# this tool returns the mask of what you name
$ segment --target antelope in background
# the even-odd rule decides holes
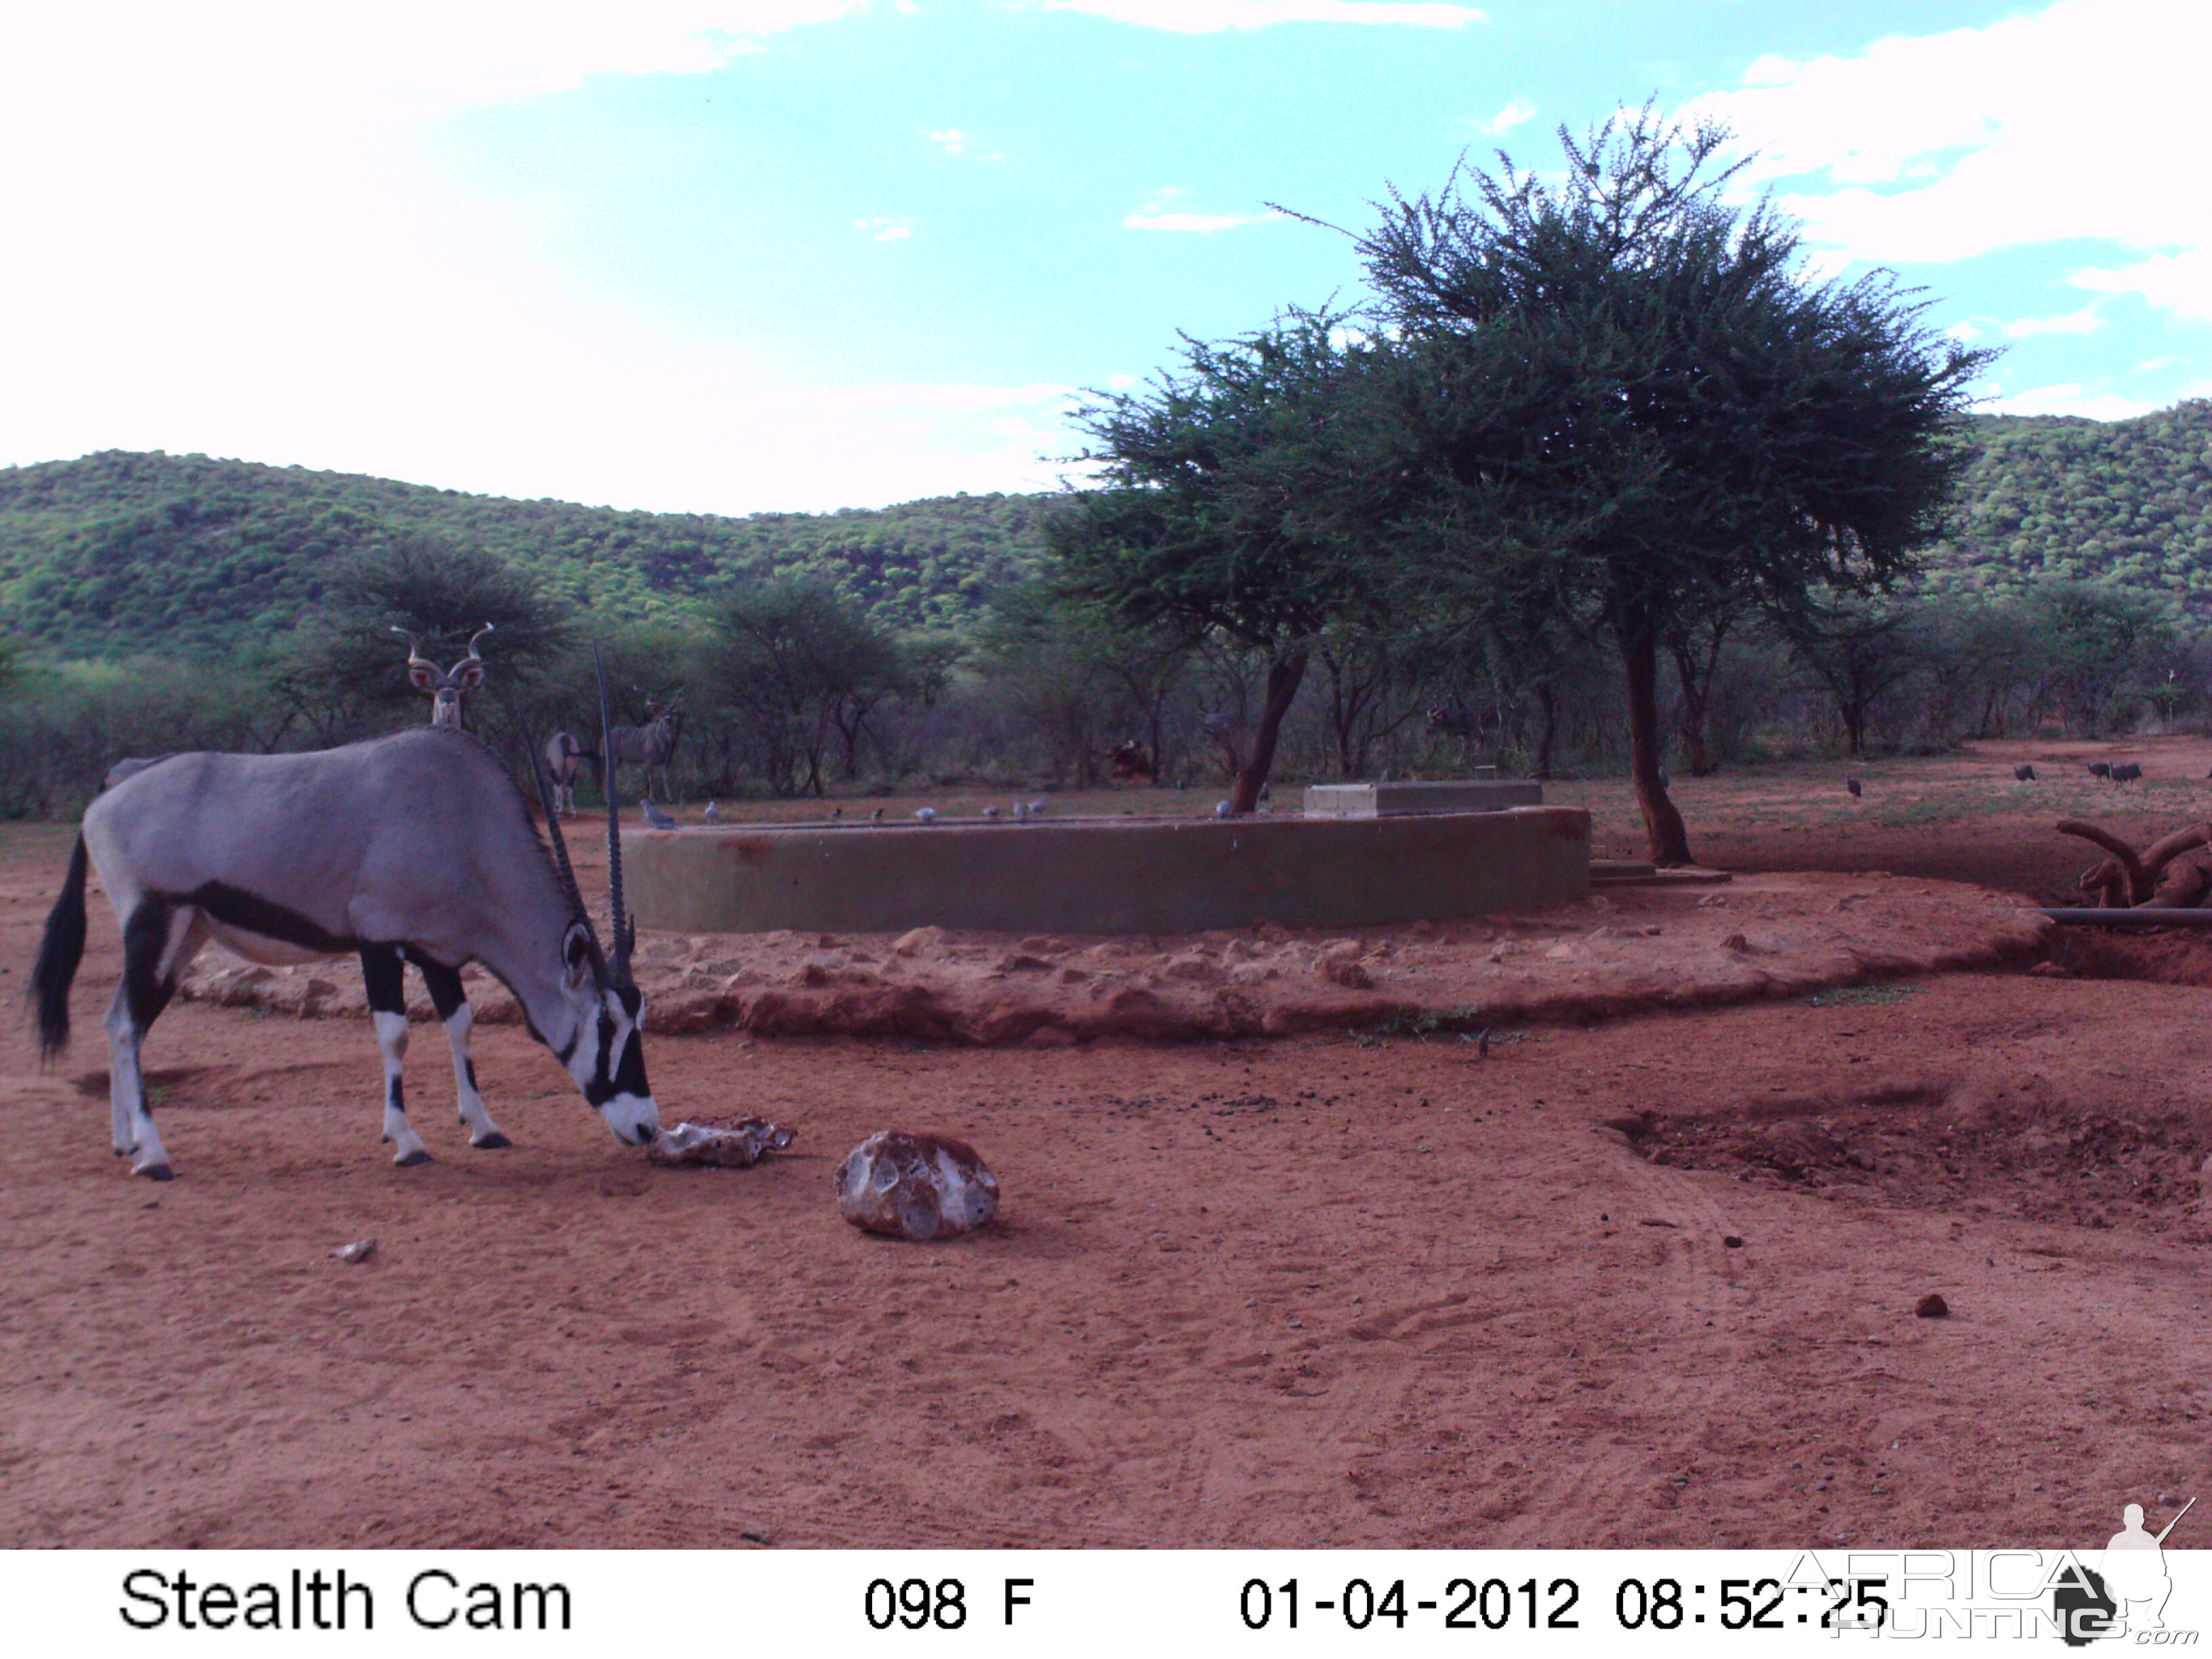
[[[442,671],[419,653],[416,636],[394,624],[390,629],[407,640],[410,653],[407,665],[410,683],[416,690],[432,696],[431,725],[466,729],[462,701],[465,695],[482,683],[484,668],[476,642],[495,628],[489,622],[470,638],[468,653],[449,671]]]
[[[511,1145],[486,1111],[474,1079],[461,967],[479,962],[514,994],[532,1033],[556,1054],[619,1141],[642,1146],[659,1132],[641,1049],[642,998],[629,964],[635,924],[625,915],[612,775],[609,778],[612,957],[603,951],[576,884],[542,769],[537,774],[553,852],[536,835],[523,798],[494,755],[470,732],[435,723],[334,750],[285,755],[177,754],[115,781],[88,807],[60,894],[48,919],[32,979],[43,1056],[51,1060],[70,1039],[69,992],[85,947],[87,868],[96,869],[121,926],[125,967],[106,1021],[111,1055],[112,1145],[139,1176],[167,1181],[173,1169],[152,1117],[140,1065],[141,1045],[194,956],[211,937],[255,963],[289,965],[357,952],[384,1064],[383,1133],[402,1166],[430,1158],[405,1112],[402,1069],[408,1036],[403,964],[419,970],[452,1046],[460,1118],[479,1149]]]
[[[646,799],[650,800],[651,769],[656,765],[661,769],[664,798],[674,804],[667,769],[680,735],[683,715],[679,696],[665,703],[647,702],[648,723],[642,726],[612,726],[606,735],[604,764],[610,767],[623,763],[637,763],[645,769]]]
[[[566,731],[556,731],[548,739],[542,752],[551,786],[551,800],[562,817],[573,817],[574,810],[574,787],[577,775],[586,762],[597,763],[600,757],[586,750],[574,735]]]

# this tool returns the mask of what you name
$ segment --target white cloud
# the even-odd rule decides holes
[[[1978,405],[1978,412],[2017,415],[2066,415],[2104,421],[2130,418],[2164,406],[2162,403],[2127,398],[2113,393],[2087,394],[2081,385],[2061,382],[2011,394],[2001,394]]]
[[[1455,29],[1488,21],[1485,13],[1472,7],[1419,0],[1036,0],[1042,9],[1079,12],[1136,25],[1187,33],[1200,33],[1295,23],[1358,24]]]
[[[882,216],[854,221],[855,228],[870,235],[871,240],[878,243],[908,240],[912,237],[915,218],[910,216],[890,217]]]
[[[1242,214],[1216,215],[1200,214],[1170,206],[1190,193],[1184,187],[1172,186],[1158,191],[1149,203],[1121,221],[1121,228],[1150,231],[1210,233],[1283,217],[1275,210]]]
[[[2006,338],[2021,339],[2047,336],[2084,335],[2096,331],[2105,326],[2105,321],[2093,304],[2076,312],[2045,317],[2020,319],[2005,324],[2001,331]]]
[[[1504,106],[1496,115],[1486,120],[1474,120],[1468,122],[1475,130],[1490,137],[1502,137],[1534,117],[1538,106],[1527,100],[1516,98]]]
[[[1060,404],[1077,394],[1074,388],[1052,382],[1036,382],[1014,387],[959,383],[889,383],[824,392],[825,400],[838,406],[856,409],[927,409],[934,410],[982,411]]]
[[[927,138],[948,154],[958,155],[965,149],[968,141],[967,135],[956,127],[941,131],[929,131],[925,134]]]
[[[2203,67],[2212,47],[2212,13],[2197,0],[2063,0],[2042,10],[1980,28],[1881,40],[1853,57],[1759,60],[1742,89],[1697,99],[1683,112],[1718,115],[1760,155],[1751,176],[1759,184],[1794,183],[1781,204],[1806,222],[1812,239],[1871,262],[1953,260],[1994,250],[2075,238],[2107,239],[2136,249],[2199,249],[2212,240],[2212,194],[2193,173],[2200,150]]]
[[[2092,269],[2078,272],[2070,279],[2075,285],[2107,293],[2136,293],[2150,303],[2172,311],[2177,316],[2198,320],[2212,320],[2212,246],[2201,246],[2176,255],[2160,254],[2118,270]]]

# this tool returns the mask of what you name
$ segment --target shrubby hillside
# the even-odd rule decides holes
[[[616,623],[665,620],[776,570],[824,576],[893,630],[968,630],[989,596],[1036,571],[1050,496],[988,495],[925,500],[883,509],[735,518],[631,512],[469,495],[365,477],[191,456],[109,452],[77,459],[0,470],[0,628],[29,649],[76,658],[228,654],[252,635],[285,629],[323,599],[334,562],[418,534],[485,548],[542,577],[550,589]],[[2112,580],[2169,597],[2212,617],[2212,401],[2197,400],[2131,420],[2107,423],[2064,417],[1974,416],[1960,439],[1978,452],[1961,495],[1956,537],[1930,557],[1930,587],[1997,592],[2048,578]]]
[[[1955,537],[1930,559],[1931,586],[1994,589],[2025,586],[2042,578],[2113,581],[2172,596],[2200,616],[2212,614],[2212,400],[2199,399],[2130,420],[2105,422],[2068,417],[1975,416],[1964,440],[1978,452],[1962,483]]]
[[[1049,496],[965,495],[828,514],[764,514],[744,518],[639,513],[469,495],[365,477],[191,456],[107,452],[75,460],[0,470],[0,628],[29,648],[72,657],[223,654],[252,635],[284,630],[322,600],[336,561],[419,535],[484,548],[542,577],[550,590],[618,623],[662,620],[774,570],[824,575],[892,629],[959,629],[975,618],[989,592],[1030,573],[1039,554],[1038,521]]]

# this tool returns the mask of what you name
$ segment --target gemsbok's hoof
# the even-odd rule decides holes
[[[495,1132],[480,1139],[471,1139],[471,1146],[479,1150],[509,1149],[514,1144],[502,1132]]]
[[[132,1174],[154,1181],[167,1182],[173,1179],[173,1171],[170,1164],[166,1162],[133,1166]]]
[[[434,1161],[432,1156],[427,1150],[417,1148],[411,1152],[396,1156],[393,1161],[396,1165],[401,1167],[413,1167],[428,1164]]]

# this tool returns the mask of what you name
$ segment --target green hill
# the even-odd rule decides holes
[[[960,628],[975,615],[988,592],[1034,568],[1047,496],[964,495],[827,514],[765,514],[745,518],[652,514],[475,495],[357,476],[191,456],[106,452],[73,460],[0,470],[0,628],[33,648],[70,656],[216,655],[234,649],[241,635],[285,629],[321,599],[334,560],[416,534],[489,548],[599,614],[623,621],[656,620],[771,570],[795,568],[826,575],[893,628]]]
[[[0,470],[0,629],[33,648],[74,657],[214,656],[234,651],[243,635],[284,629],[321,599],[334,560],[415,533],[481,545],[512,560],[599,615],[626,622],[659,619],[771,571],[791,568],[825,575],[895,629],[965,627],[993,592],[1036,570],[1050,495],[986,495],[931,499],[882,509],[739,518],[631,512],[469,495],[365,477],[190,456],[107,452],[73,460]],[[2002,589],[2046,576],[2111,580],[2171,596],[2212,616],[2212,400],[2196,400],[2129,421],[1978,416],[1960,439],[1978,452],[1963,487],[1955,537],[1929,557],[1931,586]]]
[[[2112,580],[2172,596],[2200,615],[2212,614],[2212,400],[2198,399],[2132,419],[2106,422],[2069,417],[1974,416],[1965,440],[1978,452],[1961,485],[1956,532],[1930,559],[1931,585],[1995,588],[2021,586],[2043,577]]]

